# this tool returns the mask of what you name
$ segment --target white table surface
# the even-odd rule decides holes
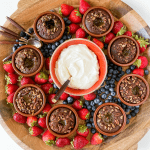
[[[150,15],[148,15],[150,12],[149,5],[150,7],[150,0],[121,0],[123,1],[133,8],[136,12],[137,11],[146,22],[150,27]],[[20,1],[18,0],[0,0],[0,25],[3,25],[6,20],[5,18],[6,16],[10,16],[17,8],[17,3]],[[22,148],[15,143],[4,130],[0,124],[0,150],[22,150]],[[149,131],[138,144],[138,150],[150,150],[150,131]]]

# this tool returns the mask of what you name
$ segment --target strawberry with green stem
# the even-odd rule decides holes
[[[3,67],[6,72],[10,73],[14,73],[14,70],[12,66],[12,61],[7,61],[3,63]]]
[[[103,142],[103,138],[101,134],[100,133],[96,133],[92,136],[91,140],[91,144],[94,145],[101,144]]]
[[[47,82],[48,81],[48,77],[47,73],[43,72],[40,72],[36,74],[35,77],[35,82],[38,84],[43,84]]]
[[[74,9],[71,13],[69,17],[69,20],[73,23],[81,23],[82,19],[82,15],[80,13],[77,9]]]
[[[82,109],[78,111],[78,116],[83,120],[89,119],[90,113],[88,110],[89,109],[83,108]]]
[[[66,4],[61,4],[61,7],[59,9],[59,13],[62,17],[62,15],[65,16],[69,16],[70,14],[74,9],[74,7]]]
[[[45,94],[49,94],[53,92],[53,85],[49,83],[47,83],[42,85],[41,86],[42,91],[43,90]]]
[[[87,137],[89,133],[89,130],[85,124],[83,125],[79,124],[78,128],[76,132],[77,132],[77,134],[82,136]]]
[[[35,126],[36,125],[38,120],[36,116],[29,116],[31,117],[27,117],[27,125],[31,127]]]
[[[144,56],[139,56],[135,62],[132,64],[138,67],[136,68],[142,68],[140,69],[145,68],[146,68],[148,64],[148,61],[146,57]]]
[[[29,129],[29,133],[33,136],[37,136],[43,133],[44,130],[36,126],[31,127]]]

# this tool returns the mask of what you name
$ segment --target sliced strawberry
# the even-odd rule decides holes
[[[83,14],[91,7],[85,0],[80,0],[80,4],[79,9],[80,13]]]
[[[87,137],[89,133],[89,130],[85,124],[83,125],[79,124],[77,131],[77,134],[82,136]]]
[[[37,136],[41,134],[41,132],[42,134],[44,130],[36,126],[31,127],[29,129],[29,133],[33,136]]]
[[[49,94],[53,92],[53,85],[49,83],[48,83],[41,85],[41,87],[45,94]]]
[[[96,133],[92,136],[91,140],[91,144],[94,145],[101,144],[103,140],[102,135],[100,133]]]
[[[74,7],[66,4],[61,4],[61,8],[59,10],[60,15],[67,16],[71,15],[70,14],[74,9]]]
[[[14,70],[12,66],[12,61],[7,61],[3,63],[3,67],[6,72],[10,73],[14,73]]]
[[[36,116],[29,116],[31,117],[27,117],[27,125],[31,127],[36,125],[38,120]]]
[[[104,43],[99,40],[95,38],[93,38],[93,42],[98,45],[102,50],[104,46]]]

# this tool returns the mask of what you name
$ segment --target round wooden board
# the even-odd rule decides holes
[[[12,118],[13,112],[12,108],[6,104],[5,86],[5,82],[4,78],[5,72],[3,69],[2,59],[8,55],[12,50],[12,45],[0,45],[0,94],[1,98],[0,99],[0,122],[3,127],[6,131],[14,140],[17,143],[24,149],[28,150],[32,149],[37,150],[49,150],[47,149],[56,150],[60,148],[54,146],[50,147],[45,144],[39,137],[33,137],[29,135],[27,125],[23,125],[15,122]],[[140,139],[145,135],[148,130],[150,126],[150,108],[149,110],[150,102],[150,97],[145,103],[144,103],[140,109],[140,113],[135,117],[130,120],[130,124],[126,126],[126,129],[120,134],[113,138],[112,137],[103,142],[103,144],[95,146],[89,144],[82,149],[85,150],[97,150],[101,149],[106,150],[133,150],[137,149],[137,144]],[[110,9],[116,19],[122,21],[126,25],[128,29],[146,38],[150,39],[150,29],[142,18],[131,8],[120,0],[86,0],[93,6],[102,6],[106,7]],[[26,29],[32,26],[33,22],[37,15],[45,11],[50,10],[54,8],[58,8],[62,3],[66,3],[70,5],[77,6],[79,5],[79,0],[33,0],[35,1],[29,0],[22,0],[18,3],[18,7],[17,11],[10,17],[16,21]],[[15,28],[9,23],[9,22],[5,22],[4,26],[16,32],[20,32]],[[143,55],[147,56],[149,59],[149,64],[148,68],[150,71],[150,50],[148,47]],[[73,149],[70,145],[60,149],[68,150]],[[150,75],[145,77],[149,83],[150,80]],[[7,38],[0,36],[0,40],[4,40]],[[89,140],[91,135],[89,135],[88,138]],[[9,40],[11,39],[6,39]]]

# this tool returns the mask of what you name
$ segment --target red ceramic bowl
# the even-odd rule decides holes
[[[58,47],[57,48],[53,54],[51,58],[50,65],[50,73],[53,80],[56,85],[57,85],[60,89],[61,85],[56,76],[55,71],[55,65],[58,58],[62,50],[66,48],[71,45],[82,44],[84,44],[92,51],[97,55],[98,63],[99,61],[100,70],[99,75],[99,79],[91,88],[83,90],[84,89],[75,89],[67,87],[65,91],[67,93],[73,95],[85,95],[93,92],[100,87],[104,80],[106,76],[107,70],[107,61],[105,55],[101,49],[94,43],[86,39],[79,38],[75,38],[67,41],[63,43]]]

